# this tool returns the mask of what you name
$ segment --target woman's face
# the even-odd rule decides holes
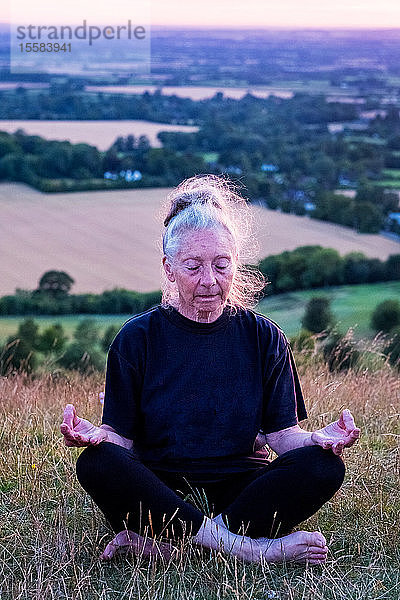
[[[180,247],[171,265],[164,256],[163,260],[164,269],[169,280],[176,283],[179,295],[179,305],[178,310],[185,316],[194,320],[212,321],[219,317],[222,311],[230,292],[237,265],[237,256],[232,239],[228,231],[219,230],[212,230],[188,231],[181,239]]]

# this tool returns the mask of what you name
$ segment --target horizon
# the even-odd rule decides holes
[[[150,23],[151,29],[176,31],[177,30],[207,31],[211,29],[218,31],[301,31],[335,31],[339,32],[346,31],[400,31],[400,25],[396,26],[374,25],[376,26],[359,26],[355,25],[351,26],[312,25],[308,26],[304,25],[300,26],[290,25],[276,25],[254,26],[248,25],[244,26],[234,25],[229,26],[211,25],[205,25],[201,26],[190,24],[183,24],[179,23],[173,24],[160,24]],[[53,23],[57,27],[64,25],[78,26],[82,24],[83,18],[81,22],[60,23]],[[11,26],[12,22],[0,21],[0,26]],[[104,25],[102,22],[97,24]],[[94,20],[91,23],[96,24]]]
[[[275,29],[294,29],[305,30],[324,29],[365,30],[400,29],[400,7],[397,0],[382,0],[378,3],[374,0],[355,1],[337,0],[333,6],[329,0],[308,0],[300,4],[297,0],[282,0],[278,3],[274,1],[260,3],[259,0],[204,0],[200,3],[190,0],[183,4],[178,0],[171,0],[167,3],[163,0],[114,0],[112,6],[96,3],[92,0],[80,0],[78,4],[74,2],[66,6],[55,5],[52,0],[41,0],[33,6],[29,0],[10,0],[8,5],[0,8],[0,24],[44,23],[79,25],[85,19],[99,25],[113,24],[131,18],[133,23],[160,28],[177,28],[231,30],[256,29],[262,30]]]

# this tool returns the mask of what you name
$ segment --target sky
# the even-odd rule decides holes
[[[9,22],[10,16],[14,23],[19,22],[66,24],[82,23],[84,18],[93,23],[106,24],[121,23],[130,18],[136,24],[142,24],[146,20],[155,26],[167,26],[225,28],[253,27],[262,28],[274,27],[305,28],[400,28],[400,0],[210,0],[111,0],[69,0],[69,2],[57,2],[50,0],[12,0],[2,0],[0,8],[0,22]]]

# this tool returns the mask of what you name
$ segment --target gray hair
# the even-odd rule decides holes
[[[244,263],[254,259],[258,248],[253,231],[253,217],[245,199],[237,193],[233,183],[222,176],[203,175],[186,179],[169,193],[164,204],[163,211],[168,213],[163,222],[165,229],[162,239],[162,252],[172,264],[180,247],[183,237],[187,232],[203,230],[222,230],[228,233],[232,240],[234,248],[238,255],[237,269],[227,301],[232,307],[253,308],[257,303],[260,294],[265,286],[265,279],[259,270]],[[176,305],[178,295],[176,288],[166,277],[162,268],[162,305]]]

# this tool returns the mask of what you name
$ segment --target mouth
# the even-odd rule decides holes
[[[210,299],[215,298],[219,295],[217,294],[213,294],[215,295],[199,295],[196,297],[201,298]]]

